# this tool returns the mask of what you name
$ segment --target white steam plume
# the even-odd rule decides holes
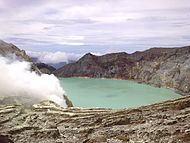
[[[51,100],[55,102],[63,107],[66,107],[66,103],[63,96],[64,92],[64,91],[60,85],[59,80],[53,75],[42,74],[41,76],[35,73],[36,72],[31,72],[31,64],[27,62],[23,61],[13,60],[7,58],[1,57],[0,58],[0,97],[2,97],[19,96],[24,97],[29,100],[33,103],[39,102],[43,100]]]

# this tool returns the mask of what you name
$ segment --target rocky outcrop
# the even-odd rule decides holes
[[[18,58],[16,59],[26,61],[32,63],[32,60],[31,59],[26,53],[24,50],[20,50],[19,48],[14,45],[10,43],[7,43],[1,40],[0,41],[0,56],[12,58]],[[33,64],[32,64],[31,69],[32,70],[39,74],[41,74],[40,70]]]
[[[74,106],[71,100],[65,95],[62,96],[64,97],[67,107],[74,107]]]
[[[31,61],[30,57],[26,54],[24,50],[21,50],[14,45],[12,44],[7,43],[1,40],[0,41],[0,55],[3,56],[7,57],[10,56],[14,55],[21,60],[22,60],[26,61],[31,62]]]
[[[190,95],[179,99],[142,107],[134,109],[114,110],[97,108],[93,109],[70,108],[64,109],[50,101],[45,101],[39,104],[33,105],[32,109],[27,109],[20,105],[0,105],[0,139],[1,143],[9,143],[7,142],[21,143],[25,142],[32,143],[36,142],[41,143],[101,143],[132,143],[136,142],[141,143],[147,142],[152,143],[158,142],[163,143],[170,143],[174,142],[181,143],[186,143],[190,142]]]
[[[57,70],[55,68],[47,64],[43,63],[35,63],[35,64],[42,73],[47,74],[52,74],[53,72],[53,71]]]
[[[136,52],[132,54],[122,53],[117,53],[109,54],[101,56],[96,56],[89,53],[85,55],[75,63],[70,64],[66,65],[59,69],[53,72],[57,77],[82,77],[105,78],[114,78],[135,80],[141,82],[161,87],[173,88],[180,93],[186,95],[190,93],[190,46],[179,48],[154,48],[147,50],[143,52]]]

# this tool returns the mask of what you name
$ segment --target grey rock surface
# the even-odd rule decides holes
[[[26,61],[32,63],[32,61],[30,57],[28,56],[24,50],[20,50],[19,48],[14,45],[10,43],[7,43],[1,40],[0,41],[0,56],[12,58],[16,58],[17,60]],[[31,65],[31,70],[35,71],[36,73],[41,74],[40,70],[33,64],[31,64],[32,66]]]
[[[186,143],[190,142],[190,95],[179,99],[133,109],[114,110],[97,108],[97,109],[68,108],[66,109],[60,107],[53,102],[49,101],[45,101],[34,105],[30,110],[21,105],[0,105],[0,141],[4,139],[4,142],[25,143],[86,143],[137,143]]]

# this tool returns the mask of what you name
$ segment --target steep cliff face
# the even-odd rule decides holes
[[[8,56],[12,54],[13,54],[21,59],[23,59],[23,60],[31,62],[31,61],[30,57],[26,54],[24,50],[21,50],[14,45],[12,44],[7,43],[1,40],[0,41],[0,55],[4,56]]]
[[[85,55],[75,63],[70,64],[66,65],[59,69],[54,72],[55,75],[59,77],[83,77],[88,76],[86,77],[103,78],[111,78],[128,79],[137,80],[138,82],[142,82],[160,87],[174,88],[182,94],[189,94],[190,92],[190,48],[188,45],[187,47],[177,48],[154,48],[147,50],[143,52],[136,52],[132,54],[122,53],[117,53],[109,54],[101,56],[96,56],[89,53]]]
[[[0,143],[25,143],[23,142],[31,143],[103,143],[146,143],[153,143],[157,142],[164,143],[186,143],[190,142],[190,96],[186,96],[186,97],[172,101],[141,107],[136,109],[120,110],[98,109],[86,109],[72,108],[64,109],[52,102],[47,101],[34,105],[32,109],[26,109],[21,105],[0,105]]]
[[[17,56],[15,57],[21,60],[27,61],[28,62],[32,62],[31,58],[28,56],[24,50],[20,50],[19,48],[12,44],[4,42],[5,41],[0,40],[0,55],[6,57],[8,57]],[[35,71],[39,74],[41,74],[40,70],[33,64],[32,63],[32,67],[31,67],[33,71]]]
[[[132,78],[142,82],[153,84],[160,87],[164,87],[173,88],[182,93],[183,94],[189,94],[190,92],[190,47],[183,47],[185,48],[173,49],[162,49],[157,51],[154,49],[150,50],[149,52],[153,51],[162,54],[154,58],[148,58],[140,62],[134,67],[131,69]],[[145,56],[147,57],[151,54],[149,54]],[[135,74],[136,71],[139,74]]]

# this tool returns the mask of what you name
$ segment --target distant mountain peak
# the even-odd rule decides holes
[[[89,57],[93,56],[97,56],[92,54],[93,53],[87,53],[83,56],[85,57],[89,56]]]

